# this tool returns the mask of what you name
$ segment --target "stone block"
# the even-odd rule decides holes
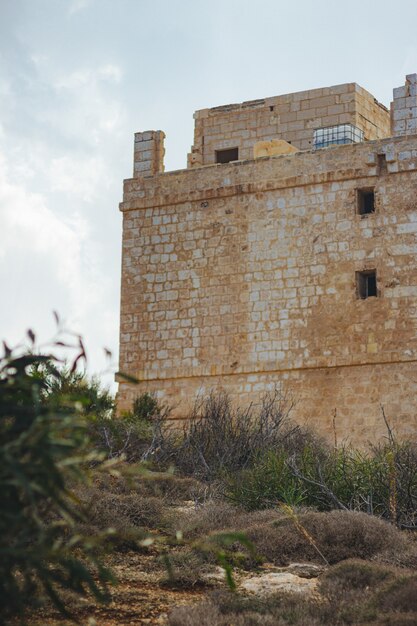
[[[394,109],[397,110],[405,109],[407,105],[406,102],[409,99],[405,97],[400,97],[402,98],[396,98],[394,101]]]
[[[145,161],[141,162],[140,161],[136,161],[134,164],[134,171],[137,172],[145,172],[150,171],[151,167],[151,165],[149,161]]]
[[[407,97],[408,93],[408,90],[406,86],[400,86],[402,87],[394,88],[393,90],[393,94],[394,100]]]
[[[417,107],[417,97],[415,96],[410,96],[405,99],[405,103],[406,107],[410,108]]]
[[[394,122],[393,131],[394,136],[396,136],[403,133],[406,129],[406,121],[404,120],[399,120]]]

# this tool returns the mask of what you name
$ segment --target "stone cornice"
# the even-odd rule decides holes
[[[417,170],[417,135],[406,137],[390,138],[376,141],[332,147],[320,150],[300,152],[288,155],[264,157],[254,160],[240,161],[230,164],[219,164],[164,173],[142,179],[127,179],[124,183],[124,201],[119,205],[122,212],[167,206],[192,202],[198,202],[269,191],[374,177],[378,175],[377,154],[385,155],[387,164],[387,173],[392,174]],[[352,161],[358,164],[354,169],[351,165]]]

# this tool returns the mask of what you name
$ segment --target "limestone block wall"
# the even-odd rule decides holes
[[[411,74],[406,76],[405,86],[394,89],[393,93],[394,97],[391,107],[391,117],[392,135],[397,136],[403,136],[417,134],[417,74]]]
[[[253,145],[259,141],[282,139],[302,150],[312,149],[314,129],[350,123],[364,131],[366,141],[390,136],[390,115],[387,109],[381,104],[367,91],[355,83],[341,85],[311,90],[236,104],[200,110],[195,113],[195,127],[194,144],[188,158],[188,168],[216,163],[215,150],[238,147],[240,159],[253,159]]]
[[[142,178],[145,176],[151,176],[164,171],[164,157],[165,153],[164,144],[165,134],[161,131],[148,131],[135,133],[134,146],[134,167],[133,176],[136,178]]]
[[[318,427],[323,434],[329,434],[335,410],[339,439],[348,437],[355,443],[384,434],[380,402],[401,433],[416,432],[417,387],[417,137],[404,137],[180,171],[124,181],[123,234],[120,370],[141,379],[139,387],[120,381],[119,409],[127,408],[134,397],[143,390],[152,390],[176,407],[174,415],[182,418],[197,394],[223,386],[239,403],[258,402],[262,392],[278,384],[296,400],[294,417]],[[378,296],[362,300],[357,298],[356,271],[376,270]],[[375,190],[375,213],[358,215],[356,198],[360,189]]]

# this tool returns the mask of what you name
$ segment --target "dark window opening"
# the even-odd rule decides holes
[[[274,106],[270,106],[270,111],[274,111]]]
[[[357,190],[357,211],[359,215],[365,215],[370,214],[375,212],[375,194],[373,189],[364,189],[362,190]]]
[[[215,154],[216,156],[216,163],[229,163],[229,162],[238,160],[238,149],[237,147],[235,148],[226,149],[220,150],[216,150]]]
[[[377,156],[378,170],[378,175],[382,175],[386,173],[387,173],[387,167],[386,154],[378,154]]]
[[[371,297],[376,297],[377,293],[376,270],[368,270],[366,271],[356,272],[357,297],[361,299],[365,299]]]

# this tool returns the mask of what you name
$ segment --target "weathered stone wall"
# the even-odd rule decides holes
[[[176,416],[183,416],[197,394],[222,386],[240,403],[257,402],[262,392],[277,384],[292,394],[296,402],[294,417],[312,424],[325,434],[330,434],[335,410],[338,440],[348,437],[356,443],[385,434],[379,403],[402,434],[416,429],[417,353],[417,199],[417,136],[370,142],[156,175],[139,180],[125,180],[123,240],[120,369],[141,379],[139,387],[120,382],[119,409],[127,408],[133,397],[143,390],[153,390],[176,407]],[[362,300],[357,297],[355,272],[373,269],[377,272],[378,296]],[[357,213],[357,189],[375,188],[376,212],[363,216]]]
[[[405,86],[394,89],[393,93],[394,97],[391,107],[391,127],[393,136],[400,136],[413,135],[417,133],[417,74],[411,74],[406,76]]]
[[[201,110],[195,113],[195,129],[194,144],[188,159],[189,168],[215,163],[215,150],[237,147],[239,151],[239,159],[253,159],[253,147],[256,142],[274,139],[282,139],[302,150],[312,149],[314,129],[350,123],[364,131],[366,141],[390,136],[390,115],[387,109],[381,104],[367,91],[355,83],[341,85],[289,94],[236,104]]]

